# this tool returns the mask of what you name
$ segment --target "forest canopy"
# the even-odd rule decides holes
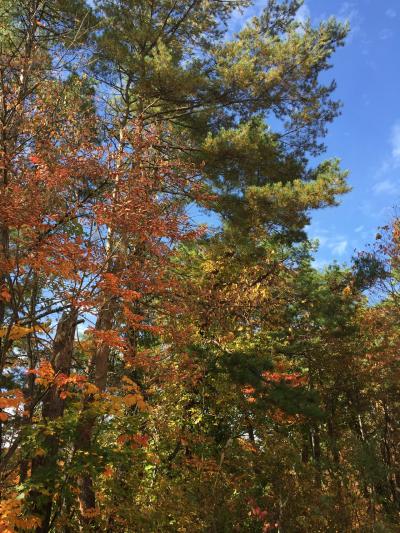
[[[168,532],[398,532],[400,504],[399,389],[400,221],[395,219],[378,233],[375,241],[345,268],[335,263],[322,270],[313,265],[314,247],[305,230],[315,210],[336,206],[349,188],[339,159],[324,159],[324,136],[341,110],[329,72],[336,50],[345,44],[349,26],[332,17],[315,24],[298,16],[302,0],[272,0],[236,34],[230,30],[231,14],[252,4],[250,0],[0,0],[0,532]]]

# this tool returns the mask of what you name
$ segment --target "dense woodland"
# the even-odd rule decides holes
[[[341,109],[328,71],[336,49],[345,43],[348,27],[332,18],[316,25],[298,20],[299,0],[267,0],[265,10],[235,35],[228,28],[233,10],[251,4],[244,0],[0,0],[0,532],[111,532],[115,533],[198,532],[399,532],[400,490],[399,322],[400,318],[400,221],[394,219],[346,269],[335,264],[322,271],[313,267],[314,244],[305,234],[314,210],[336,205],[348,188],[339,160],[324,160],[324,134]],[[209,219],[211,226],[194,222]]]

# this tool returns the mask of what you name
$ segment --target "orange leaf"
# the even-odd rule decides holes
[[[1,289],[0,294],[0,299],[4,301],[9,302],[11,299],[11,294],[6,287],[5,287]]]

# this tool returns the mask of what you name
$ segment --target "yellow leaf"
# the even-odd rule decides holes
[[[141,396],[140,398],[137,399],[136,404],[139,410],[143,411],[147,411],[149,410],[149,406],[148,405]]]
[[[343,291],[342,292],[344,297],[345,295],[346,299],[347,297],[351,296],[352,292],[351,287],[347,286],[343,289]]]
[[[28,335],[30,333],[37,331],[46,331],[48,328],[39,324],[31,327],[28,327],[17,325],[12,326],[11,328],[7,327],[0,328],[0,337],[7,337],[11,340],[17,340]]]
[[[85,386],[85,390],[87,394],[96,394],[98,391],[98,387],[95,385],[91,383],[86,383]]]
[[[131,394],[124,397],[124,403],[129,407],[137,404],[140,398],[140,396]]]
[[[128,376],[124,375],[121,379],[121,381],[130,385],[135,385],[134,383]]]
[[[42,457],[42,456],[46,455],[46,451],[42,448],[39,448],[35,450],[35,454],[34,455],[38,457]]]

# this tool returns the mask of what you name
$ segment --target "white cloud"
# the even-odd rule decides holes
[[[239,9],[234,10],[230,18],[229,29],[228,35],[231,36],[235,33],[239,32],[253,17],[261,15],[262,11],[267,5],[267,0],[256,0],[252,5],[244,9]]]
[[[375,194],[385,194],[396,195],[400,193],[400,189],[399,184],[394,181],[390,179],[385,179],[380,181],[373,186],[373,190]]]
[[[375,239],[376,229],[374,224],[373,229],[364,225],[360,225],[354,230],[357,235],[351,242],[352,246],[354,246],[354,249],[358,249],[363,248],[366,243],[370,242]]]
[[[233,11],[230,19],[228,37],[232,36],[235,33],[239,32],[245,25],[251,21],[253,17],[260,16],[262,12],[267,6],[269,0],[255,0],[250,7],[242,9],[239,8]],[[309,17],[310,19],[310,10],[307,4],[305,2],[296,13],[296,20],[303,25]]]
[[[385,13],[387,17],[391,18],[395,18],[397,15],[396,11],[394,9],[390,8],[388,9],[387,9]]]
[[[346,252],[348,246],[348,242],[347,239],[343,239],[341,240],[340,240],[335,243],[331,243],[329,246],[331,249],[332,253],[336,255],[341,256]]]
[[[306,3],[304,3],[300,8],[297,13],[296,15],[296,19],[299,23],[303,24],[310,18],[311,14],[310,9]]]
[[[361,17],[355,3],[349,2],[345,1],[347,2],[343,2],[336,17],[339,20],[343,22],[348,22],[350,25],[350,33],[347,41],[351,41],[355,35],[355,34],[359,32],[361,28]]]
[[[345,235],[337,233],[336,229],[332,227],[328,229],[320,227],[318,224],[308,226],[307,231],[311,240],[318,240],[320,250],[325,251],[325,255],[328,254],[332,257],[333,256],[339,257],[344,255],[348,248],[349,242]]]
[[[381,179],[385,178],[388,174],[392,173],[400,167],[400,120],[397,120],[393,125],[390,133],[389,140],[390,145],[391,149],[390,154],[385,157],[382,162],[381,165],[376,174],[376,178],[380,180],[380,183],[378,183],[373,187],[373,191],[378,193],[381,192],[387,192],[388,188],[388,184],[382,182],[386,181]]]

